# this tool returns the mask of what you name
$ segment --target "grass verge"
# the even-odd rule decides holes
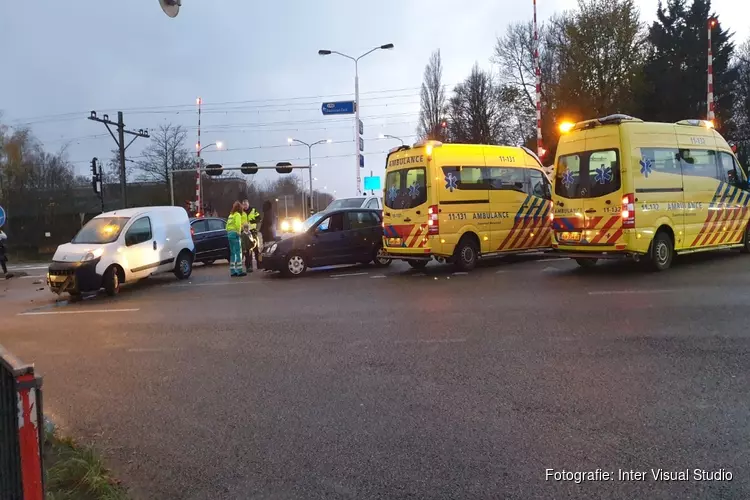
[[[46,500],[127,500],[124,490],[105,467],[102,460],[92,448],[75,443],[72,439],[47,432],[44,453]]]

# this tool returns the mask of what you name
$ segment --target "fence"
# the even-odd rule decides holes
[[[34,374],[33,366],[23,364],[0,345],[0,500],[42,500],[44,488],[43,481],[43,440],[42,379]]]

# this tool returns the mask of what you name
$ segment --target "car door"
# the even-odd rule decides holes
[[[208,237],[208,221],[202,219],[192,221],[191,226],[191,231],[196,253],[196,260],[200,260],[204,258],[208,257],[209,244]]]
[[[124,236],[125,248],[125,264],[130,277],[137,279],[145,277],[156,271],[159,265],[159,256],[157,248],[157,243],[153,236],[151,221],[148,215],[137,219],[132,223],[126,231]]]
[[[347,251],[351,257],[351,262],[369,262],[374,254],[376,244],[381,244],[382,238],[382,228],[379,220],[373,211],[351,211],[346,213],[348,224],[347,235],[345,239],[349,242],[349,249]]]
[[[208,239],[208,249],[209,255],[213,258],[225,258],[228,254],[229,250],[228,235],[226,229],[226,224],[222,219],[212,218],[207,221],[208,227],[208,231],[207,235]]]
[[[322,219],[314,229],[311,244],[312,250],[310,256],[311,266],[321,266],[339,264],[347,260],[347,253],[349,249],[350,242],[346,241],[344,213],[340,212],[335,212]]]

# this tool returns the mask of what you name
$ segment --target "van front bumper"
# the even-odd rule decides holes
[[[47,282],[52,292],[59,294],[64,292],[75,293],[96,292],[102,287],[102,276],[96,273],[96,267],[100,260],[99,258],[84,262],[53,262],[49,267],[47,275]]]

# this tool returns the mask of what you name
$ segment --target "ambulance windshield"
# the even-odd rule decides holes
[[[394,209],[410,209],[418,207],[427,202],[426,181],[426,170],[423,166],[414,168],[409,168],[387,172],[385,187],[385,206]]]
[[[610,149],[611,150],[589,151],[566,155],[559,157],[556,168],[555,191],[557,195],[567,198],[593,198],[607,195],[620,190],[620,179],[619,154],[618,150]]]

